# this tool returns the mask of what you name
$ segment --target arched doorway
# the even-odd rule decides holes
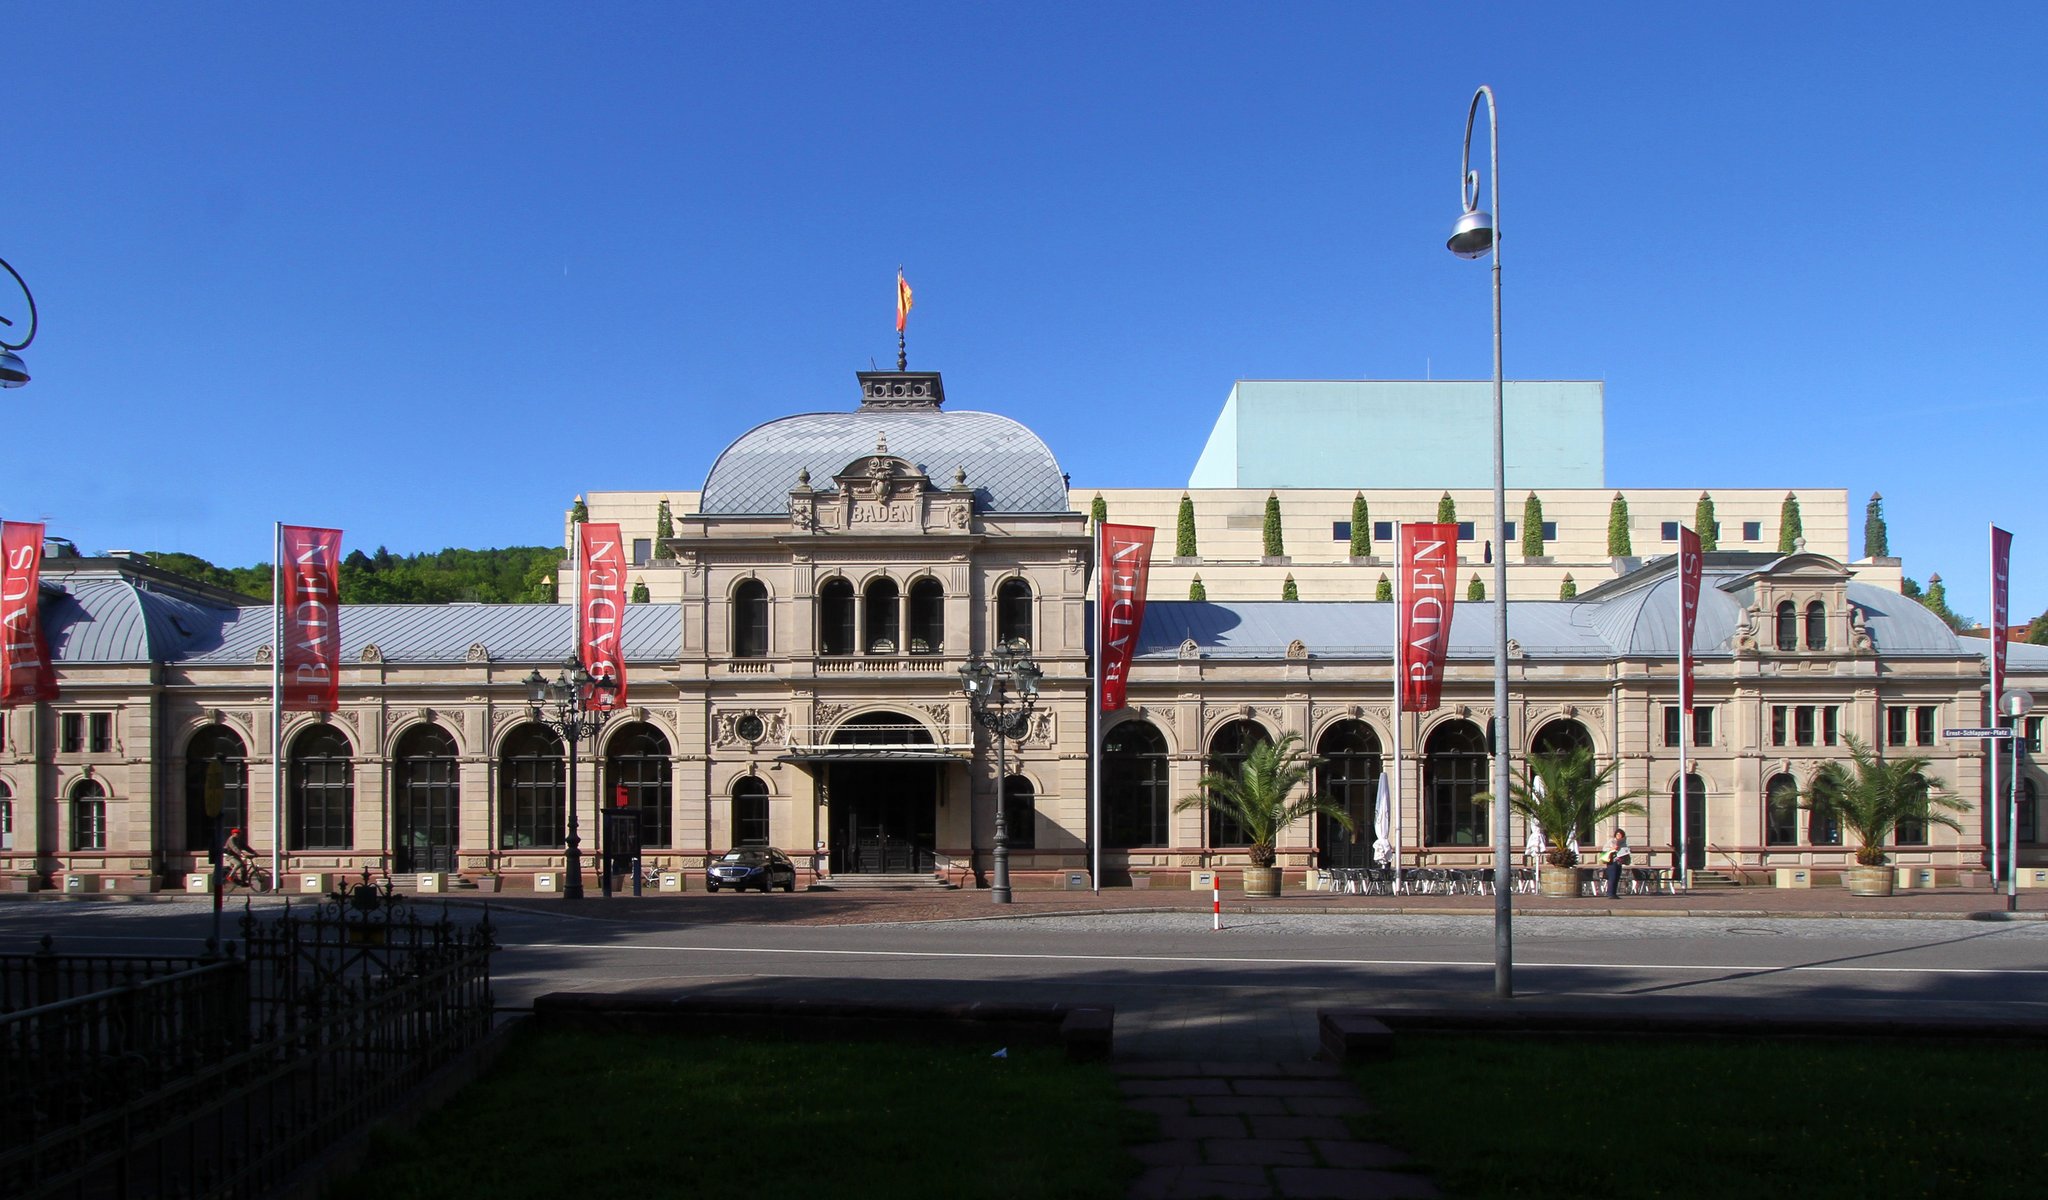
[[[851,718],[833,733],[829,755],[823,763],[825,792],[828,797],[831,871],[835,874],[898,874],[931,872],[936,866],[936,821],[941,761],[926,726],[905,714],[876,711]]]
[[[1244,763],[1255,748],[1273,740],[1264,726],[1251,719],[1230,721],[1219,728],[1211,739],[1205,772],[1226,776],[1238,776]],[[1208,812],[1208,845],[1212,847],[1234,847],[1248,845],[1250,838],[1242,823],[1231,813],[1212,807]]]
[[[1696,870],[1705,868],[1707,860],[1706,832],[1707,828],[1707,789],[1703,780],[1697,773],[1686,776],[1686,811],[1683,819],[1686,832],[1684,840],[1685,854],[1684,868]],[[1670,791],[1672,828],[1678,830],[1680,821],[1679,810],[1680,793],[1678,783],[1674,781]]]
[[[1317,817],[1317,841],[1321,865],[1328,867],[1361,867],[1371,865],[1375,839],[1374,826],[1377,784],[1383,769],[1380,742],[1373,730],[1361,721],[1345,720],[1332,725],[1317,743],[1316,756],[1324,761],[1316,769],[1315,792],[1337,802],[1351,818],[1352,828],[1348,830],[1324,814]]]
[[[209,852],[215,838],[236,827],[247,828],[247,768],[245,743],[234,730],[224,725],[216,724],[200,729],[191,739],[186,750],[186,848],[199,853]],[[209,770],[217,758],[221,766],[221,805],[217,826],[206,810],[206,781]]]
[[[1148,721],[1139,719],[1123,721],[1105,734],[1102,759],[1102,797],[1105,846],[1114,849],[1170,845],[1169,820],[1172,804],[1168,780],[1168,747],[1162,734]]]
[[[455,871],[459,812],[459,754],[452,735],[440,726],[429,724],[415,727],[401,737],[396,748],[392,789],[393,813],[393,870],[400,873]]]
[[[1475,798],[1488,790],[1487,769],[1489,762],[1484,734],[1478,725],[1466,719],[1453,719],[1433,730],[1426,741],[1423,769],[1425,843],[1434,846],[1484,846],[1488,844],[1488,804]]]
[[[1528,756],[1565,757],[1581,751],[1593,755],[1595,749],[1591,734],[1581,722],[1571,718],[1559,718],[1544,723],[1530,740]],[[1573,832],[1574,844],[1584,846],[1597,844],[1596,831],[1588,825]],[[1592,769],[1599,769],[1596,762]]]

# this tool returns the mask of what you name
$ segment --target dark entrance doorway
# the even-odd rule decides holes
[[[393,870],[400,873],[455,870],[458,841],[459,767],[458,751],[452,736],[435,725],[415,727],[401,739],[396,755],[393,801],[395,823]]]
[[[939,767],[934,763],[836,762],[826,767],[830,800],[830,867],[834,874],[893,874],[926,873],[935,870],[936,806]]]
[[[1697,775],[1688,775],[1686,792],[1685,837],[1685,861],[1681,866],[1695,870],[1705,869],[1707,862],[1706,830],[1707,826],[1707,792],[1703,779]],[[1676,830],[1679,820],[1679,785],[1674,781],[1671,791],[1672,827]]]

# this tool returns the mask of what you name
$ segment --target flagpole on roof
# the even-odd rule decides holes
[[[1093,526],[1091,572],[1094,577],[1095,605],[1091,631],[1093,643],[1090,665],[1091,684],[1088,706],[1089,754],[1089,809],[1087,823],[1091,887],[1098,896],[1101,890],[1101,784],[1103,656],[1102,632],[1104,625],[1104,607],[1102,557],[1102,532],[1100,522],[1090,522]]]
[[[282,694],[284,635],[284,613],[282,591],[282,522],[273,521],[273,619],[271,731],[272,751],[271,842],[271,878],[274,889],[282,887],[283,795],[287,767],[283,753],[282,721],[283,717]]]
[[[896,326],[899,341],[897,371],[907,371],[907,351],[905,337],[908,315],[912,307],[912,292],[904,277],[903,268],[899,265],[897,289],[897,309]]]
[[[1403,715],[1402,708],[1404,681],[1403,667],[1405,644],[1404,620],[1405,608],[1405,565],[1403,555],[1403,540],[1398,523],[1395,530],[1396,560],[1396,584],[1393,629],[1394,634],[1392,731],[1394,764],[1393,811],[1393,892],[1397,894],[1402,890],[1401,875],[1403,812],[1406,791],[1403,785]]]

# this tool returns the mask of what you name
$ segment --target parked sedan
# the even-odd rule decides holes
[[[742,847],[730,851],[706,867],[706,886],[708,892],[718,892],[723,886],[738,890],[756,888],[765,893],[778,886],[785,892],[794,892],[797,870],[791,859],[780,850],[772,847]]]

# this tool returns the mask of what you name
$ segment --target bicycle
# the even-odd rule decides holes
[[[223,893],[244,889],[260,894],[272,891],[272,882],[267,869],[255,862],[231,862],[223,865]]]

